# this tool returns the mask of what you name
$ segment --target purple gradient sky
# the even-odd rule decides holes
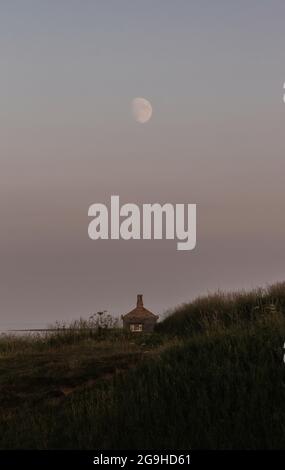
[[[1,62],[0,113],[0,329],[44,326],[58,319],[67,321],[105,308],[115,314],[125,313],[134,305],[137,293],[143,293],[147,307],[158,313],[210,290],[248,288],[284,279],[285,199],[284,173],[285,169],[285,106],[282,99],[285,78],[284,39],[285,5],[284,1],[150,1],[60,1],[3,0],[0,6],[0,58]],[[109,203],[111,193],[120,195],[122,203],[180,202],[197,203],[198,219],[197,247],[193,252],[178,252],[174,241],[92,241],[88,239],[88,206],[95,202]],[[140,126],[132,119],[130,104],[134,96],[144,96],[152,102],[154,110],[151,122]]]

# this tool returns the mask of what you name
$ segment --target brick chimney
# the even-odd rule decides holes
[[[137,296],[137,307],[143,307],[143,295],[139,294]]]

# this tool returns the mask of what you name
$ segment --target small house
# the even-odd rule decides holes
[[[123,324],[123,328],[129,331],[134,332],[152,332],[159,316],[146,309],[143,304],[143,297],[140,293],[137,297],[137,306],[132,310],[128,313],[122,316]]]

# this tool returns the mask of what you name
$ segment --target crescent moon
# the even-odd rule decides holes
[[[145,98],[137,97],[132,100],[132,110],[133,116],[136,121],[140,123],[145,123],[149,121],[152,115],[153,110],[152,107],[151,103],[147,100]]]

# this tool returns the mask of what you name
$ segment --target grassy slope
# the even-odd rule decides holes
[[[0,363],[0,403],[2,414],[10,412],[24,403],[32,406],[45,401],[59,399],[86,385],[90,386],[100,378],[108,379],[116,373],[127,369],[136,363],[141,358],[142,352],[139,348],[126,342],[95,341],[88,339],[82,339],[77,343],[45,348],[33,346],[33,341],[29,341],[29,346],[12,354],[3,354]]]
[[[180,309],[163,322],[153,336],[130,338],[118,334],[114,339],[82,338],[75,343],[72,339],[66,344],[59,339],[56,345],[47,344],[25,345],[26,355],[20,353],[22,345],[15,346],[11,353],[2,346],[2,358],[0,362],[0,391],[11,386],[19,399],[24,398],[21,408],[17,406],[17,400],[6,401],[1,391],[2,407],[2,419],[0,425],[0,448],[7,448],[209,448],[280,448],[285,446],[285,367],[283,361],[285,333],[284,303],[285,286],[279,285],[265,292],[227,296],[222,295],[201,299]],[[51,396],[46,395],[47,376],[51,390],[60,390],[69,385],[73,393]],[[37,386],[43,377],[43,389]],[[26,385],[22,391],[21,378]],[[126,372],[117,374],[117,370]]]

